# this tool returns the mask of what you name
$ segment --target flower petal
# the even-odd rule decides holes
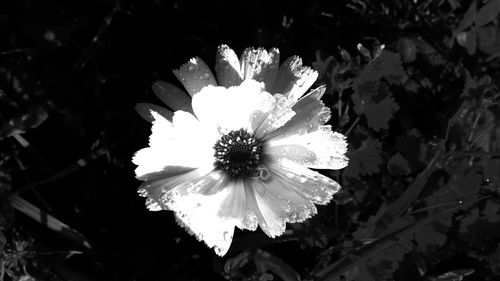
[[[316,80],[318,76],[317,72],[309,67],[302,66],[302,61],[300,57],[294,56],[287,59],[280,67],[274,84],[271,93],[281,93],[291,100],[296,101],[309,89]]]
[[[276,175],[272,175],[266,180],[257,179],[247,183],[247,187],[253,194],[253,203],[258,211],[256,213],[258,220],[260,226],[267,235],[273,238],[282,234],[286,228],[286,222],[300,222],[316,214],[317,210],[313,203],[300,193],[290,187],[288,180],[281,178]]]
[[[218,255],[223,256],[227,251],[231,244],[235,225],[240,221],[240,218],[221,216],[221,214],[227,214],[227,210],[220,209],[228,205],[223,203],[231,199],[237,189],[242,189],[242,185],[227,181],[220,171],[215,171],[205,176],[172,189],[165,194],[164,201],[170,210],[174,210],[179,224],[187,229],[189,233],[196,236],[198,240],[202,240],[206,243],[208,247],[213,248]]]
[[[237,181],[227,186],[229,194],[224,200],[221,204],[221,207],[218,214],[221,218],[232,219],[236,220],[236,226],[241,229],[247,229],[252,231],[256,230],[257,226],[257,219],[254,211],[254,207],[248,199],[248,192],[246,189],[242,180],[237,180]]]
[[[287,183],[290,189],[294,190],[315,204],[326,205],[332,198],[333,194],[337,193],[341,188],[339,184],[333,180],[321,174],[291,161],[284,160],[277,162],[272,162],[269,166],[269,168],[273,173],[280,180]]]
[[[135,107],[135,109],[142,118],[147,121],[151,123],[155,120],[151,112],[155,112],[159,114],[168,120],[172,120],[173,115],[173,111],[170,110],[158,105],[147,103],[137,103]]]
[[[281,127],[292,119],[295,113],[292,109],[292,104],[289,99],[280,94],[275,94],[274,99],[276,100],[273,108],[265,117],[258,127],[256,127],[255,132],[256,137],[265,139],[267,134],[272,132]]]
[[[347,151],[347,147],[346,136],[332,131],[330,126],[321,126],[319,130],[305,134],[298,134],[279,139],[271,139],[268,143],[268,147],[266,153],[271,157],[279,161],[283,159],[291,160],[297,163],[311,168],[322,169],[341,169],[348,165],[348,159],[345,155]]]
[[[152,84],[152,89],[157,97],[174,111],[181,110],[193,113],[191,106],[191,99],[189,95],[177,87],[172,84],[162,81],[158,81]]]
[[[175,171],[179,174],[169,173],[165,173],[165,176],[150,180],[146,181],[139,187],[138,191],[139,195],[143,197],[147,197],[146,205],[148,209],[156,211],[161,210],[169,210],[165,200],[166,193],[173,188],[186,182],[190,182],[200,178],[208,174],[211,171],[204,168],[198,168],[187,170],[178,169]]]
[[[190,170],[196,167],[179,165],[167,157],[159,157],[158,151],[149,147],[137,151],[132,160],[137,166],[135,170],[136,178],[142,180],[149,180],[167,176],[175,175],[184,170]]]
[[[191,59],[185,64],[181,66],[178,70],[173,70],[174,74],[184,86],[189,94],[193,96],[199,92],[203,88],[210,85],[215,86],[217,85],[215,78],[207,65],[200,58],[196,57]]]
[[[199,95],[193,96],[193,109],[199,120],[208,126],[213,126],[224,132],[228,132],[232,130],[245,129],[249,131],[253,130],[274,106],[275,101],[273,96],[263,90],[264,84],[253,80],[246,80],[239,86],[227,88],[210,86],[202,90]]]
[[[264,82],[266,91],[269,91],[274,84],[279,67],[279,50],[273,47],[269,52],[262,48],[255,49],[251,48],[246,48],[241,57],[241,72],[243,76],[243,79],[252,79],[257,81]]]
[[[209,128],[202,126],[198,120],[191,114],[183,111],[176,111],[173,117],[173,123],[167,120],[162,116],[155,112],[151,112],[154,118],[151,135],[149,139],[149,147],[141,150],[136,153],[133,158],[133,163],[137,165],[136,171],[136,178],[145,180],[159,177],[162,172],[169,173],[170,166],[179,167],[194,168],[204,166],[209,167],[213,167],[213,158],[214,152],[212,147],[218,137],[217,132],[208,130]]]
[[[220,45],[217,50],[216,57],[216,61],[215,70],[217,78],[219,85],[226,87],[237,86],[241,84],[242,80],[242,76],[240,72],[240,63],[237,56],[233,50],[226,45]]]
[[[293,105],[292,109],[295,114],[288,122],[276,130],[264,137],[264,139],[283,138],[297,134],[304,134],[318,130],[320,126],[326,123],[331,117],[330,109],[324,106],[323,102],[319,99],[324,94],[325,87],[321,86],[307,94],[307,95],[300,99]]]

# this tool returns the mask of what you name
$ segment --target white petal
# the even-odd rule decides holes
[[[171,173],[162,177],[151,180],[146,181],[139,187],[138,192],[142,197],[148,197],[148,200],[146,202],[148,209],[160,210],[164,209],[165,210],[169,209],[166,200],[166,192],[174,188],[187,182],[192,182],[198,179],[207,175],[212,170],[205,168],[196,168],[198,169],[183,170],[177,169],[178,174]]]
[[[312,85],[316,80],[318,76],[317,72],[309,67],[302,66],[302,61],[298,56],[294,56],[287,59],[280,67],[274,84],[271,93],[280,93],[284,95],[290,99],[294,101],[298,100]]]
[[[198,120],[191,114],[183,111],[178,111],[174,113],[173,124],[162,116],[155,112],[151,113],[155,119],[152,126],[152,133],[149,140],[149,147],[138,151],[133,158],[133,163],[139,166],[136,169],[136,177],[143,180],[157,178],[163,171],[167,174],[176,167],[194,168],[204,166],[213,166],[214,160],[213,156],[214,154],[213,145],[218,138],[218,134],[215,130],[211,131],[206,127],[202,126]]]
[[[266,152],[269,156],[278,161],[285,159],[293,161],[297,163],[311,168],[322,169],[341,169],[348,165],[348,159],[345,155],[347,151],[347,144],[345,136],[341,134],[331,131],[331,126],[322,126],[319,130],[305,134],[298,134],[279,139],[272,139],[267,142],[268,146]]]
[[[173,70],[174,75],[179,79],[186,89],[188,93],[192,96],[196,94],[202,89],[207,86],[211,85],[213,86],[217,85],[215,78],[207,65],[200,58],[196,57],[191,59],[185,64],[181,66],[178,70]]]
[[[268,52],[262,48],[255,49],[251,48],[247,48],[243,53],[241,57],[241,72],[243,75],[243,79],[252,79],[257,81],[264,82],[266,91],[269,91],[273,85],[277,75],[279,67],[279,49],[273,48]]]
[[[256,214],[260,226],[267,235],[273,238],[282,234],[285,230],[286,226],[286,222],[301,222],[317,213],[316,208],[313,203],[300,193],[293,189],[290,185],[288,180],[273,174],[266,180],[259,179],[251,181],[249,189],[253,191],[254,199],[254,204],[257,210]]]
[[[177,87],[172,84],[162,81],[158,81],[152,84],[152,89],[157,97],[174,111],[179,110],[186,111],[192,113],[191,102],[191,97],[186,93]]]
[[[328,203],[332,198],[333,194],[337,193],[341,188],[338,183],[331,179],[294,162],[284,160],[286,161],[272,162],[269,166],[270,170],[282,181],[287,183],[290,189],[292,189],[314,203],[323,205]]]
[[[236,188],[242,188],[242,186],[225,180],[224,176],[216,171],[194,181],[178,186],[166,193],[165,202],[169,209],[175,211],[178,221],[184,227],[192,234],[206,243],[208,247],[213,248],[218,255],[223,256],[227,251],[231,244],[235,225],[240,221],[240,218],[235,219],[232,215],[227,217],[228,211],[220,209],[228,205],[224,203],[233,196]]]
[[[217,128],[222,132],[228,132],[232,130],[244,129],[252,132],[254,129],[274,106],[275,101],[273,96],[263,90],[264,84],[253,80],[246,80],[239,86],[227,88],[210,86],[204,89],[197,95],[193,97],[193,109],[199,120],[208,126],[212,126]]]
[[[237,86],[241,84],[242,80],[242,76],[240,72],[240,63],[237,56],[233,50],[226,45],[220,45],[217,50],[216,57],[216,61],[215,70],[217,78],[219,85],[226,87]]]
[[[279,94],[275,94],[274,97],[276,101],[271,111],[265,117],[265,118],[256,129],[255,132],[256,137],[265,139],[266,135],[272,132],[281,127],[289,121],[291,120],[295,113],[292,109],[293,104],[290,100]]]
[[[324,106],[323,102],[319,99],[324,92],[325,87],[319,87],[308,94],[296,102],[292,108],[295,114],[289,121],[278,129],[265,136],[264,139],[281,138],[285,138],[292,135],[299,134],[304,134],[318,130],[320,126],[326,123],[331,117],[330,109]]]
[[[165,154],[162,158],[163,151],[160,151],[160,153],[156,150],[149,147],[140,150],[135,154],[132,160],[137,166],[135,170],[136,178],[142,180],[149,180],[154,179],[159,177],[163,177],[167,176],[174,175],[184,170],[190,170],[196,167],[189,166],[179,165],[179,163],[174,162],[172,157],[169,159]]]
[[[254,207],[248,199],[248,192],[246,189],[242,180],[239,180],[230,184],[226,188],[228,189],[229,195],[224,200],[221,204],[221,207],[218,214],[221,218],[230,219],[234,219],[238,228],[243,229],[247,229],[252,231],[256,230],[257,226],[257,219],[254,211]]]

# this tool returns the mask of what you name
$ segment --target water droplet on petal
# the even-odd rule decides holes
[[[197,68],[193,65],[189,65],[188,67],[188,71],[190,72],[194,72],[196,69]]]
[[[216,246],[213,246],[215,247],[213,248],[216,253],[216,254],[221,255],[223,251],[222,250],[220,247]]]
[[[231,234],[227,231],[226,230],[223,234],[223,238],[225,242],[230,242],[232,239],[233,238]]]

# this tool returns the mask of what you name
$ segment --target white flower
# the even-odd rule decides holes
[[[203,241],[219,255],[224,255],[230,247],[235,227],[255,231],[258,225],[271,238],[284,234],[287,222],[301,222],[317,213],[315,204],[327,204],[340,187],[336,182],[308,168],[329,169],[341,169],[347,165],[345,136],[332,131],[330,126],[324,124],[330,119],[330,111],[320,100],[326,88],[320,87],[302,96],[317,79],[317,72],[308,67],[303,67],[300,57],[291,57],[279,66],[279,50],[246,49],[239,60],[233,50],[223,44],[218,49],[216,59],[216,79],[204,62],[198,58],[194,58],[174,72],[192,97],[191,105],[167,100],[178,95],[181,91],[170,84],[166,84],[168,97],[159,97],[178,108],[185,108],[175,112],[171,121],[168,111],[158,107],[151,109],[152,129],[148,147],[137,152],[133,158],[137,178],[144,181],[138,192],[147,198],[146,204],[150,210],[170,210],[174,212],[179,223],[199,239]]]

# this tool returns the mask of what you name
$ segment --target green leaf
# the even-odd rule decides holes
[[[469,214],[468,214],[460,220],[460,225],[459,232],[461,233],[465,233],[469,231],[468,228],[476,222],[479,218],[479,209],[477,208],[475,208],[471,210]]]
[[[420,227],[416,229],[414,236],[417,244],[423,252],[428,253],[434,248],[438,246],[442,246],[448,237],[443,233],[437,230],[440,226],[439,222],[432,222],[434,223],[425,224]],[[442,227],[447,230],[448,226],[446,227]]]
[[[268,270],[279,276],[283,281],[300,281],[300,277],[298,273],[289,265],[282,260],[274,256],[269,253],[259,249],[254,252],[253,258],[258,272],[262,273],[266,273]]]
[[[407,189],[398,199],[388,206],[385,210],[381,215],[377,222],[377,228],[375,233],[381,233],[385,230],[387,225],[400,218],[404,212],[406,212],[408,208],[411,204],[418,196],[424,187],[431,174],[435,171],[437,162],[441,155],[442,150],[441,148],[428,165],[425,170],[418,175]]]
[[[39,208],[22,198],[14,194],[13,194],[8,197],[9,202],[14,208],[43,225],[80,244],[89,249],[92,248],[90,244],[86,238],[81,234],[56,218],[48,214]]]
[[[416,228],[432,221],[442,214],[456,209],[454,208],[432,215],[426,217],[399,228],[376,240],[355,250],[347,255],[346,255],[333,264],[326,267],[316,274],[317,279],[323,281],[330,280],[340,275],[365,261],[378,255],[382,252],[393,246],[396,243],[404,242],[405,237],[413,233]]]
[[[0,253],[4,251],[3,250],[5,246],[6,242],[6,238],[2,231],[0,229]]]
[[[500,205],[496,202],[492,200],[488,200],[486,203],[486,204],[482,213],[484,218],[485,218],[489,221],[487,222],[495,222],[500,221]]]
[[[475,25],[478,27],[485,25],[490,22],[495,18],[496,18],[498,14],[500,11],[500,0],[490,0],[488,3],[479,9],[475,18]]]
[[[488,160],[484,169],[484,174],[487,179],[493,182],[496,186],[500,187],[500,169],[497,168],[500,167],[500,159],[488,159]]]
[[[468,54],[471,55],[475,54],[477,45],[476,34],[475,29],[471,29],[467,31],[461,31],[456,34],[456,39],[458,44],[461,46],[466,48]]]
[[[345,170],[345,174],[350,177],[357,177],[361,175],[370,175],[379,172],[379,167],[382,162],[382,159],[380,153],[382,143],[376,140],[370,138],[363,141],[361,147],[359,148],[349,155],[350,162],[348,167]]]
[[[482,182],[482,176],[475,172],[476,171],[472,171],[468,173],[467,174],[458,176],[456,180],[455,181],[453,188],[460,194],[464,196],[469,198],[473,195],[477,194],[478,191]]]
[[[367,117],[368,125],[376,131],[388,128],[388,122],[399,108],[386,85],[378,81],[383,77],[391,81],[395,77],[401,77],[405,74],[398,55],[384,50],[379,56],[367,65],[353,83],[354,94],[351,97],[354,104],[354,109],[357,114],[363,114]]]
[[[389,121],[393,116],[395,112],[399,110],[399,107],[395,101],[392,97],[388,96],[388,97],[377,103],[368,103],[364,112],[367,118],[368,125],[375,131],[380,131],[380,129],[388,129]]]
[[[411,171],[411,169],[408,162],[400,153],[397,153],[392,156],[387,165],[387,168],[390,174],[393,176],[408,175]]]
[[[37,127],[47,119],[49,115],[48,108],[52,103],[48,102],[45,104],[33,107],[24,114],[10,120],[4,124],[0,128],[0,140],[6,137],[12,136],[17,134],[21,134],[26,132]]]
[[[458,31],[461,31],[469,27],[474,21],[476,17],[477,9],[477,5],[476,1],[472,1],[470,6],[469,7],[462,20],[459,24],[457,28]]]

